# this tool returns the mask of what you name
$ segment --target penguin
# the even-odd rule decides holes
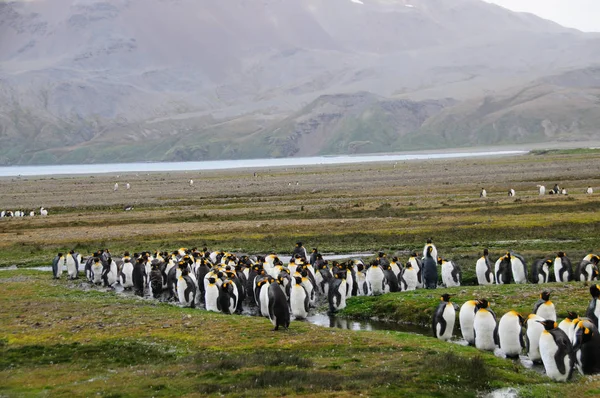
[[[480,198],[486,198],[487,196],[487,190],[486,192],[485,188],[481,188],[480,194]]]
[[[575,362],[574,352],[570,341],[564,331],[558,329],[555,321],[549,320],[537,321],[545,327],[541,334],[539,342],[539,349],[547,376],[556,381],[566,381],[570,379],[572,375]]]
[[[53,274],[53,279],[60,279],[61,276],[63,271],[63,267],[65,262],[65,258],[63,254],[64,253],[58,253],[56,257],[53,260],[52,266]]]
[[[598,320],[600,316],[600,285],[592,285],[590,288],[590,294],[593,296],[588,306],[586,313],[586,317],[589,318],[598,328]]]
[[[440,297],[441,302],[434,313],[432,321],[432,328],[434,336],[435,337],[443,341],[447,341],[451,339],[453,335],[453,331],[456,317],[456,313],[454,305],[450,301],[451,295],[446,293]]]
[[[334,313],[346,307],[346,282],[342,279],[342,275],[336,272],[330,283],[328,294],[329,313]]]
[[[511,188],[510,190],[509,188],[508,195],[510,197],[514,197],[516,193],[515,194],[515,190]]]
[[[489,257],[489,253],[486,247],[483,252],[483,256],[479,258],[476,264],[476,273],[479,286],[480,285],[489,285],[494,284],[495,280],[494,275]]]
[[[548,259],[544,260],[545,259],[538,259],[533,263],[531,271],[531,283],[537,284],[548,283],[550,274],[550,268],[552,265],[552,260]]]
[[[350,297],[357,294],[357,287],[355,283],[355,272],[353,268],[353,264],[350,260],[346,264],[346,273],[347,293],[346,298]],[[395,280],[395,291],[399,291],[397,277]],[[392,270],[392,275],[390,276],[395,276]],[[390,265],[387,266],[391,269]],[[391,282],[389,282],[391,287]],[[387,280],[390,281],[390,279]]]
[[[581,320],[578,323],[574,333],[573,349],[578,371],[583,375],[588,375],[600,373],[600,335],[596,326],[588,320]]]
[[[472,346],[475,344],[473,323],[474,323],[475,310],[477,303],[476,299],[467,301],[461,306],[459,314],[459,319],[461,332],[464,339],[468,344]]]
[[[436,257],[433,256],[434,250],[433,246],[426,246],[424,259],[423,260],[423,281],[426,289],[437,289],[438,274],[436,262]]]
[[[102,273],[102,279],[104,283],[103,286],[106,287],[111,287],[117,282],[118,278],[118,273],[117,266],[114,260],[109,256],[105,264],[104,262]]]
[[[442,282],[446,287],[456,287],[460,286],[461,282],[462,272],[459,266],[452,261],[443,260],[442,258],[438,258],[438,264],[441,266]]]
[[[431,256],[433,259],[437,259],[438,258],[438,254],[436,246],[432,243],[432,239],[430,238],[428,239],[427,239],[426,243],[423,249],[423,258],[427,257],[428,248],[431,247],[431,251],[430,252]]]
[[[206,279],[205,290],[205,309],[208,311],[219,312],[219,308],[218,301],[220,293],[220,290],[215,277],[210,276]]]
[[[65,259],[65,263],[67,268],[68,275],[70,280],[78,279],[78,271],[79,265],[74,251],[72,250],[66,255]]]
[[[326,262],[322,262],[317,269],[317,274],[315,277],[316,283],[317,281],[317,286],[321,294],[327,295],[328,291],[329,283],[333,277],[330,271]],[[357,273],[357,278],[361,277],[367,279],[363,272],[360,276]]]
[[[222,283],[219,289],[219,294],[217,302],[217,309],[221,312],[227,314],[234,314],[236,311],[238,305],[237,300],[237,288],[234,282],[230,280],[228,280]]]
[[[134,287],[134,294],[138,296],[143,297],[144,293],[145,283],[145,266],[142,258],[137,259],[133,269],[132,275],[132,279]]]
[[[523,284],[527,283],[527,268],[525,259],[520,255],[516,253],[510,252],[511,270],[514,282],[517,284]]]
[[[196,285],[191,278],[187,267],[182,269],[181,275],[178,277],[177,286],[177,290],[179,302],[185,306],[191,308],[195,308],[197,288]]]
[[[390,263],[388,263],[381,266],[385,277],[386,282],[389,288],[389,292],[396,292],[400,291],[398,280],[397,276],[392,267]]]
[[[369,289],[372,293],[372,295],[376,296],[385,293],[386,285],[385,275],[383,271],[374,259],[370,265],[366,272],[366,278],[369,284]],[[331,283],[330,288],[331,290]]]
[[[150,285],[152,296],[157,300],[162,294],[164,283],[163,278],[163,274],[161,270],[161,262],[153,262],[150,274]],[[124,267],[125,270],[125,264]]]
[[[503,315],[498,325],[498,336],[500,348],[503,351],[507,358],[518,358],[525,345],[522,328],[524,323],[524,318],[516,312],[511,310]]]
[[[593,194],[593,188],[590,186],[588,186],[586,190],[586,194],[591,195]]]
[[[302,284],[305,288],[309,298],[309,305],[314,307],[315,305],[316,307],[316,296],[314,287],[313,283],[309,277],[310,273],[307,269],[304,269],[300,274],[302,278]]]
[[[319,254],[318,248],[312,248],[312,251],[310,257],[309,262],[314,268],[315,263],[317,260],[320,253]]]
[[[411,262],[407,262],[402,274],[401,281],[401,291],[412,291],[416,290],[418,286],[420,286],[417,273]]]
[[[370,290],[370,286],[366,278],[365,266],[362,261],[358,260],[356,266],[356,274],[357,296],[368,296],[372,294]]]
[[[598,264],[600,261],[600,257],[593,255],[589,256],[589,260],[583,259],[577,267],[574,273],[574,280],[581,281],[593,281],[598,279]]]
[[[280,326],[287,330],[289,328],[290,320],[290,312],[288,303],[285,295],[280,285],[280,281],[273,281],[268,288],[268,301],[269,317],[274,327],[273,331],[277,331]]]
[[[132,281],[133,268],[134,268],[129,257],[125,256],[123,259],[123,264],[120,272],[119,273],[119,282],[124,289],[129,289],[133,287],[133,279]]]
[[[269,288],[271,284],[275,282],[275,279],[269,276],[268,278],[259,282],[261,285],[260,290],[259,301],[260,305],[259,306],[261,315],[265,317],[269,317]]]
[[[494,269],[496,284],[509,284],[511,280],[511,264],[510,255],[508,252],[506,255],[501,257],[496,261]]]
[[[309,309],[309,298],[305,288],[302,284],[302,277],[295,277],[295,284],[291,287],[290,301],[290,305],[292,313],[296,319],[304,319],[307,317]]]
[[[417,253],[413,251],[406,264],[410,263],[417,274],[417,288],[421,288],[424,287],[422,271],[422,262],[421,258],[418,257]]]
[[[533,313],[547,320],[551,320],[556,321],[557,318],[554,304],[550,300],[550,293],[544,290],[540,295],[540,299],[534,304]]]
[[[566,333],[570,340],[573,344],[574,338],[574,332],[579,320],[578,314],[574,312],[569,311],[566,318],[561,321],[557,326]]]
[[[539,349],[539,343],[540,337],[545,327],[538,321],[544,321],[543,317],[533,314],[529,314],[526,323],[527,330],[526,331],[526,339],[525,337],[527,356],[533,363],[540,364],[542,361]]]
[[[391,263],[390,261],[390,266],[396,277],[399,283],[402,273],[403,269],[402,265],[397,257],[393,257]]]
[[[292,254],[292,258],[296,257],[295,256],[295,255],[299,255],[305,262],[308,261],[308,256],[306,250],[303,245],[302,241],[297,241],[294,249]]]
[[[102,279],[103,265],[100,258],[98,257],[94,257],[90,268],[90,272],[89,274],[91,282],[97,285],[102,283]]]
[[[537,185],[537,186],[539,190],[539,194],[540,196],[544,196],[546,192],[546,189],[544,185]]]
[[[498,339],[498,331],[496,317],[495,313],[490,308],[488,301],[484,299],[478,299],[476,305],[473,325],[474,333],[475,347],[481,350],[490,351],[494,351],[499,342]]]
[[[567,282],[572,280],[572,266],[570,261],[564,252],[561,251],[557,253],[557,256],[554,261],[554,270],[556,282]]]

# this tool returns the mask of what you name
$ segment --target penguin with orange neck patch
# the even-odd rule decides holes
[[[453,331],[456,318],[456,309],[454,303],[450,302],[451,295],[447,294],[443,294],[440,298],[441,302],[436,309],[433,317],[432,326],[434,337],[444,341],[447,341],[451,339],[453,335]]]
[[[557,318],[554,304],[550,300],[550,293],[544,290],[540,295],[540,299],[536,302],[533,309],[533,313],[541,317],[546,320],[551,320],[556,321]]]
[[[289,328],[290,320],[290,311],[287,299],[281,285],[283,281],[280,277],[269,285],[268,290],[268,305],[269,317],[274,327],[273,331],[277,331],[281,327],[287,330]]]
[[[598,320],[600,316],[600,285],[592,285],[590,288],[590,294],[592,295],[592,299],[589,304],[586,312],[586,316],[598,327]]]
[[[182,274],[178,277],[177,286],[177,290],[179,302],[185,306],[188,306],[195,309],[196,293],[196,285],[190,277],[188,267],[183,267],[181,273]]]
[[[577,368],[582,375],[588,375],[600,373],[600,335],[598,329],[593,323],[588,320],[579,320],[574,333],[573,347]]]
[[[556,322],[551,320],[539,321],[544,327],[544,331],[540,334],[539,349],[542,360],[547,376],[556,381],[568,381],[572,375],[575,363],[575,358],[571,342],[565,332],[558,328]]]

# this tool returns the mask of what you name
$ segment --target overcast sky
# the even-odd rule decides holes
[[[600,0],[485,0],[516,11],[522,11],[534,13],[546,19],[553,20],[564,26],[575,28],[584,31],[600,32]]]

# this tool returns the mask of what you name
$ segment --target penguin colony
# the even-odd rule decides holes
[[[553,188],[547,191],[545,185],[537,185],[538,191],[540,196],[549,195],[568,195],[568,192],[566,188],[560,188],[558,184],[555,184]],[[480,194],[480,198],[487,198],[488,194],[486,188],[481,188]],[[585,194],[592,195],[594,192],[593,188],[589,185],[584,191]],[[510,188],[507,192],[508,192],[508,197],[515,197],[516,193],[514,189]]]
[[[31,216],[29,217],[34,217],[36,214],[35,210],[34,210],[27,212],[23,210],[12,211],[8,210],[4,210],[0,211],[0,218],[22,217]],[[41,207],[39,211],[39,215],[42,216],[47,216],[48,214],[48,210],[43,207]]]
[[[258,314],[270,318],[275,330],[289,327],[290,320],[307,318],[310,307],[316,307],[320,298],[327,301],[330,314],[346,307],[346,299],[351,296],[373,295],[417,289],[423,287],[421,258],[414,252],[404,267],[395,256],[391,261],[381,251],[376,259],[367,264],[360,260],[350,260],[346,262],[326,262],[316,248],[309,255],[299,241],[292,256],[285,265],[275,253],[254,258],[244,255],[239,257],[231,253],[183,248],[172,252],[144,252],[131,255],[126,251],[122,257],[113,257],[108,249],[100,250],[83,260],[80,254],[71,251],[67,254],[59,253],[53,260],[53,277],[59,280],[66,266],[69,279],[77,279],[81,268],[90,283],[107,287],[121,286],[142,297],[148,293],[154,298],[178,302],[182,305],[190,307],[203,306],[206,310],[231,314],[243,312],[243,303],[255,307]],[[454,269],[455,263],[440,259],[432,264],[434,269],[440,264],[449,286],[455,286],[461,276]],[[426,247],[429,254],[438,252],[430,241]],[[438,285],[436,271],[433,285]]]
[[[515,311],[509,311],[502,316],[499,322],[488,301],[484,299],[468,300],[460,308],[455,304],[450,302],[451,295],[443,294],[433,316],[432,327],[434,337],[446,341],[452,340],[457,311],[459,311],[459,322],[462,336],[468,344],[485,351],[494,351],[499,348],[507,358],[517,358],[524,353],[533,363],[542,363],[548,377],[556,381],[569,381],[575,368],[583,375],[587,375],[600,373],[600,335],[598,331],[598,316],[600,312],[600,285],[591,285],[590,290],[592,297],[584,318],[571,311],[562,322],[557,323],[555,306],[550,299],[550,293],[545,291],[540,294],[540,298],[533,306],[532,313],[526,318]]]

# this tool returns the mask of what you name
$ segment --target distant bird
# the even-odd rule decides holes
[[[539,195],[541,196],[545,195],[546,189],[544,185],[537,185],[537,186],[539,189]]]
[[[42,216],[46,216],[48,215],[48,211],[42,207],[40,209],[40,215]]]
[[[481,190],[480,197],[485,198],[487,197],[487,193],[485,189],[486,188],[481,188]]]
[[[564,195],[568,195],[568,193],[566,189],[564,187],[561,191],[561,194]]]
[[[590,195],[593,194],[593,188],[590,186],[589,185],[586,191],[586,193]]]
[[[193,179],[190,179],[189,184],[191,186],[193,186],[194,182]]]
[[[113,189],[113,191],[117,191],[119,187],[118,183],[115,183]]]
[[[558,194],[560,192],[560,188],[558,184],[555,184],[553,188],[552,189],[552,190],[554,194]]]
[[[130,211],[134,209],[133,205],[128,205],[124,207],[124,211]]]
[[[30,217],[34,217],[35,215],[35,211],[32,211],[29,213]]]
[[[128,182],[126,185],[126,189],[129,190],[131,186],[130,185]]]
[[[511,188],[508,192],[508,196],[510,197],[514,197],[515,195],[515,190]]]

